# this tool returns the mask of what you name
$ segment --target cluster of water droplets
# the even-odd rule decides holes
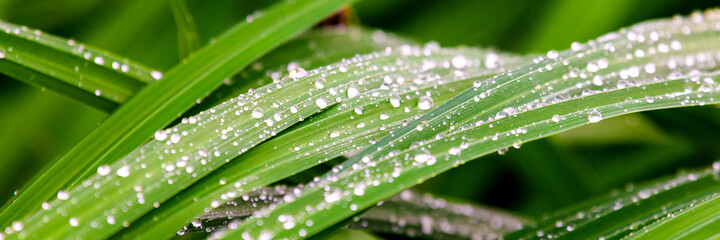
[[[361,195],[354,195],[350,184],[364,184],[364,192],[403,188],[419,182],[431,175],[487,153],[488,149],[502,149],[509,146],[520,146],[523,140],[529,140],[581,125],[600,121],[604,118],[650,108],[705,104],[718,101],[717,62],[720,58],[720,42],[718,38],[718,12],[714,10],[684,18],[639,24],[601,37],[585,44],[573,43],[568,51],[551,51],[545,56],[534,58],[533,63],[478,84],[453,99],[454,105],[421,117],[377,143],[300,190],[303,203],[312,202],[312,208],[297,212],[293,202],[282,204],[253,221],[260,221],[279,212],[286,214],[291,210],[294,219],[310,219],[317,214],[356,205],[361,209],[380,199],[366,199]],[[251,223],[242,225],[244,235],[257,231]],[[275,233],[292,237],[294,231],[279,231]],[[456,59],[451,64],[463,67],[463,60]]]
[[[390,95],[404,93],[403,100],[411,104],[404,111],[411,108],[426,111],[433,107],[434,101],[431,89],[423,91],[418,90],[444,84],[443,76],[450,80],[457,80],[469,73],[477,74],[487,72],[481,65],[482,60],[467,58],[460,70],[452,65],[452,59],[460,56],[460,51],[440,49],[435,43],[423,46],[403,45],[397,48],[388,48],[383,51],[354,57],[335,64],[310,70],[290,65],[286,76],[256,90],[252,90],[195,116],[183,119],[181,124],[167,129],[158,130],[153,136],[154,140],[112,164],[99,166],[97,175],[85,181],[77,188],[60,191],[56,200],[42,204],[44,211],[29,216],[27,221],[43,221],[44,225],[36,225],[19,233],[19,238],[32,237],[44,227],[65,222],[75,227],[98,232],[102,229],[127,227],[134,218],[145,211],[155,208],[172,195],[158,190],[163,189],[182,189],[170,187],[174,185],[186,186],[261,142],[275,135],[280,131],[318,112],[334,106],[341,111],[357,113],[356,108],[381,101],[385,104]],[[244,181],[226,183],[235,187],[234,191],[245,192]],[[379,113],[376,121],[389,120],[392,111]],[[89,204],[95,209],[102,209],[102,216],[88,213]],[[334,138],[341,134],[331,132],[327,137]],[[72,237],[74,233],[67,232],[63,237]],[[112,197],[116,201],[99,201]],[[477,52],[481,57],[489,54]]]

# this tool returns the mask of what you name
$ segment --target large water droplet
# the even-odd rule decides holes
[[[306,70],[302,68],[298,67],[289,71],[289,77],[295,79],[306,77],[308,74]]]
[[[353,87],[349,87],[347,90],[347,94],[348,98],[352,98],[357,96],[358,94],[359,96],[359,90],[357,88]]]
[[[418,104],[418,108],[422,110],[427,110],[432,108],[433,106],[433,100],[431,97],[427,96],[423,96],[419,98]]]
[[[398,107],[401,105],[401,101],[400,97],[396,96],[394,96],[389,99],[391,100],[389,100],[392,106],[397,108]]]
[[[436,158],[432,155],[426,152],[422,152],[416,154],[413,159],[417,162],[420,163],[425,163],[428,165],[432,165],[436,162]]]
[[[127,164],[116,171],[117,175],[121,177],[128,177],[130,174],[130,168]]]
[[[326,108],[328,105],[327,101],[326,99],[321,97],[322,98],[318,98],[315,102],[317,106],[318,107],[322,109]]]
[[[159,141],[163,141],[166,140],[168,135],[167,134],[164,130],[159,130],[155,132],[154,137],[155,139]]]
[[[601,121],[603,117],[602,118],[602,114],[599,111],[595,110],[594,110],[590,112],[588,116],[588,119],[590,123],[595,123]]]
[[[260,108],[256,108],[252,111],[251,116],[254,118],[259,118],[263,117],[264,113],[262,109]]]
[[[99,175],[103,176],[108,175],[111,171],[111,167],[108,165],[102,165],[98,167],[97,172]]]

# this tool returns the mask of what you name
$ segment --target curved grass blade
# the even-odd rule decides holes
[[[10,222],[32,212],[63,188],[79,181],[84,172],[96,171],[98,167],[118,159],[146,141],[148,137],[188,109],[198,100],[220,85],[222,81],[283,42],[293,36],[310,27],[315,23],[351,1],[347,0],[340,1],[324,0],[319,1],[297,0],[277,4],[270,8],[262,15],[249,22],[239,24],[217,39],[214,43],[203,48],[193,57],[172,69],[163,79],[145,88],[129,101],[124,104],[98,128],[40,175],[7,205],[0,215],[0,226],[8,226]],[[111,234],[111,231],[103,231],[103,234]],[[58,229],[69,231],[68,227]],[[84,234],[81,230],[75,234]]]
[[[170,4],[175,22],[177,27],[179,55],[182,60],[201,47],[201,41],[191,13],[184,0],[171,0]]]
[[[517,230],[528,224],[532,224],[530,221],[508,213],[469,203],[435,197],[429,194],[423,194],[411,190],[407,190],[386,200],[354,218],[353,222],[346,227],[368,230],[373,232],[436,239],[461,239],[496,238],[508,232]],[[204,214],[178,233],[180,235],[199,232],[208,233],[226,226],[234,220],[246,219],[261,208],[267,207],[282,200],[283,196],[289,194],[289,188],[282,186],[277,186],[270,188],[263,188],[229,202]],[[289,224],[295,224],[289,219],[282,219]]]
[[[367,63],[360,62],[354,66],[367,66],[378,73],[358,73],[348,85],[360,83],[362,87],[333,88],[327,85],[330,79],[306,81],[306,85],[332,93],[338,91],[342,97],[351,89],[357,89],[357,96],[308,119],[283,132],[278,136],[250,150],[171,199],[159,208],[146,215],[120,234],[125,237],[142,238],[166,237],[170,232],[161,233],[161,229],[178,229],[211,207],[253,190],[282,179],[338,156],[368,146],[378,138],[399,127],[431,108],[435,104],[439,104],[451,98],[456,90],[468,88],[478,80],[486,79],[504,70],[496,65],[500,60],[510,66],[518,65],[524,59],[471,49],[456,49],[442,50],[432,43],[423,47],[399,46],[386,62],[370,59]],[[363,59],[369,58],[380,53],[375,53],[343,61],[340,66]],[[463,59],[462,70],[451,65],[452,60],[458,65],[459,59]],[[479,60],[485,58],[493,60],[490,66]],[[383,71],[378,69],[380,65],[385,66]],[[267,86],[258,90],[262,93]],[[266,166],[284,166],[276,168]],[[337,65],[328,69],[339,68]]]
[[[636,186],[630,185],[624,190],[620,190],[565,210],[551,217],[547,217],[535,227],[524,229],[505,236],[506,239],[546,239],[603,238],[607,239],[634,238],[642,238],[662,236],[666,238],[675,235],[690,234],[706,226],[712,226],[715,212],[705,208],[712,208],[713,203],[720,193],[720,188],[718,174],[720,170],[720,163],[715,162],[713,167],[695,171],[681,172],[676,176]],[[675,224],[676,221],[688,221],[681,224]],[[697,216],[699,214],[711,214],[704,217]],[[669,227],[661,226],[668,223],[673,226]],[[687,224],[693,221],[697,224]]]
[[[76,42],[47,34],[37,30],[0,21],[0,59],[7,67],[0,68],[0,72],[32,85],[51,90],[65,96],[98,108],[105,111],[111,111],[120,103],[124,102],[144,85],[153,81],[152,75],[153,71],[128,60]]]
[[[297,189],[295,197],[273,207],[215,237],[250,237],[299,238],[299,230],[311,235],[352,215],[355,211],[346,209],[351,204],[356,204],[358,211],[452,167],[497,150],[503,151],[510,146],[520,147],[521,143],[618,115],[661,108],[701,105],[720,102],[720,89],[717,72],[707,73],[715,68],[716,54],[720,48],[718,27],[719,13],[713,9],[704,16],[643,23],[599,38],[586,44],[573,43],[571,49],[560,53],[551,51],[546,58],[537,58],[534,63],[499,76],[480,86],[469,89],[441,106],[391,134],[305,187]],[[274,220],[280,215],[290,216],[298,222],[314,221],[312,226],[302,225],[288,229]],[[354,194],[354,187],[363,185],[363,195]]]

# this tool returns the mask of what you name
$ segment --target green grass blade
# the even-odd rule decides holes
[[[379,233],[438,239],[496,238],[508,232],[517,230],[528,224],[532,224],[529,220],[490,208],[452,199],[440,198],[410,190],[406,190],[386,200],[354,218],[349,228],[361,229]],[[222,227],[235,220],[240,220],[248,218],[255,212],[280,201],[290,188],[282,186],[277,186],[270,188],[263,188],[236,199],[207,212],[180,231],[180,235],[201,232],[207,234]]]
[[[696,17],[643,23],[602,37],[587,44],[573,44],[571,49],[560,53],[549,52],[548,57],[535,59],[534,63],[489,80],[480,86],[469,89],[441,106],[393,133],[305,187],[298,189],[294,198],[265,211],[225,232],[215,236],[233,238],[248,237],[298,238],[301,230],[311,235],[353,214],[347,205],[356,204],[358,210],[366,208],[387,197],[448,169],[483,155],[528,141],[614,116],[635,112],[663,108],[701,105],[720,102],[720,88],[717,83],[719,74],[703,72],[714,70],[715,54],[720,49],[717,12],[709,12],[706,19]],[[311,227],[305,225],[287,229],[275,220],[279,215],[290,216],[298,222],[314,221]],[[354,186],[364,185],[364,195],[353,194]]]
[[[206,95],[239,70],[291,37],[310,27],[315,23],[351,1],[337,1],[325,0],[319,1],[301,0],[280,3],[273,6],[251,22],[239,24],[220,37],[213,43],[201,49],[192,58],[169,71],[163,79],[145,88],[123,105],[99,127],[69,152],[44,172],[14,198],[0,215],[0,225],[7,226],[12,221],[32,212],[70,183],[80,180],[75,176],[84,172],[96,171],[99,166],[112,162],[143,143],[155,132],[169,123],[180,114],[188,109],[199,99]],[[112,234],[112,231],[94,229],[93,233],[104,235]],[[72,231],[76,234],[85,234],[66,226],[58,231]]]
[[[185,58],[198,49],[199,49],[202,44],[196,27],[194,22],[193,17],[184,0],[171,0],[170,4],[175,22],[177,27],[179,55],[181,59]]]
[[[153,71],[129,60],[74,41],[50,35],[37,30],[0,21],[0,61],[6,62],[7,67],[0,68],[0,72],[35,86],[50,90],[72,99],[97,107],[105,111],[111,111],[117,104],[125,102],[137,91],[146,84],[153,81],[152,75]]]

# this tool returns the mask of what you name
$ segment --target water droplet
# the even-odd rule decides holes
[[[74,227],[80,226],[79,225],[79,220],[77,218],[71,217],[69,220],[69,224]]]
[[[14,221],[13,223],[12,221],[12,229],[16,231],[21,231],[23,228],[23,223],[18,221]]]
[[[353,98],[357,96],[358,94],[359,96],[359,90],[357,88],[353,87],[349,87],[347,90],[347,94],[348,98]]]
[[[326,108],[328,105],[327,101],[326,99],[321,97],[322,98],[318,98],[315,102],[316,106],[322,109]]]
[[[477,80],[473,82],[473,86],[476,88],[478,88],[482,86],[482,82],[481,80]]]
[[[70,196],[68,192],[61,190],[62,191],[58,191],[57,196],[58,199],[63,200],[69,199],[69,195]]]
[[[551,119],[552,121],[557,123],[558,122],[561,120],[560,116],[556,114],[557,115],[553,115]]]
[[[163,141],[167,139],[167,133],[163,130],[159,130],[155,132],[154,137],[155,139],[159,141]]]
[[[455,156],[459,155],[461,153],[461,149],[457,147],[453,147],[448,150],[448,154]]]
[[[392,96],[394,97],[391,97],[389,101],[390,101],[391,105],[396,108],[400,106],[401,105],[401,101],[400,97],[396,96]]]
[[[331,203],[338,201],[342,196],[342,192],[338,189],[337,189],[330,191],[326,191],[324,194],[324,198],[326,202]]]
[[[427,96],[423,96],[419,98],[418,104],[418,108],[422,110],[427,110],[432,108],[433,106],[433,100],[431,97]]]
[[[359,115],[363,114],[363,109],[364,111],[363,107],[359,106],[360,107],[355,107],[354,110],[355,113]]]
[[[252,111],[251,115],[252,117],[258,119],[256,118],[260,118],[264,116],[264,113],[262,109],[260,108],[256,108]]]
[[[318,89],[322,89],[324,88],[326,83],[326,79],[324,78],[320,78],[316,79],[315,83],[315,87]]]
[[[123,177],[128,177],[130,174],[130,167],[128,165],[124,165],[124,166],[117,170],[116,172],[118,176]]]
[[[104,176],[108,175],[111,171],[111,167],[108,165],[102,165],[98,167],[97,172],[99,175]]]
[[[451,59],[451,65],[452,63],[453,67],[458,68],[460,69],[465,67],[466,65],[467,67],[467,60],[465,56],[461,55],[457,55]]]
[[[157,71],[153,71],[152,70],[151,75],[155,80],[160,80],[163,76],[163,74],[161,72]]]
[[[680,48],[682,47],[680,42],[676,40],[673,40],[670,44],[670,48],[677,51],[678,50],[682,49]]]
[[[509,150],[506,146],[505,148],[498,149],[497,153],[500,155],[504,155]]]
[[[115,220],[114,216],[111,215],[107,217],[106,220],[108,223],[108,224],[112,225],[115,224]]]
[[[588,119],[590,123],[595,123],[601,121],[603,117],[602,116],[600,112],[596,110],[594,110],[590,112],[588,116]]]
[[[416,153],[413,159],[417,162],[420,163],[425,163],[428,165],[433,165],[436,161],[436,157],[426,152]]]
[[[180,141],[181,137],[179,134],[172,134],[170,137],[170,141],[173,143],[178,143]]]
[[[489,53],[485,55],[484,63],[485,67],[489,69],[493,69],[499,67],[501,63],[501,61],[498,55],[494,53]]]
[[[557,59],[555,58],[559,57],[559,53],[558,52],[554,50],[551,50],[547,52],[547,57],[550,59]]]
[[[306,77],[308,74],[306,70],[302,68],[298,67],[289,71],[289,77],[295,79]]]
[[[512,143],[513,148],[518,149],[521,147],[522,143],[522,141],[521,140],[517,140],[513,142],[513,145]]]
[[[330,134],[330,138],[334,138],[339,136],[340,134],[340,132],[335,130],[336,131],[332,131]]]
[[[102,92],[100,91],[102,90],[96,89],[94,93],[95,93],[96,96],[101,96]]]

